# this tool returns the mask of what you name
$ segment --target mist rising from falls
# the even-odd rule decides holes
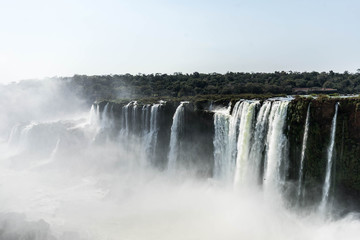
[[[327,163],[325,177],[322,193],[322,197],[321,202],[319,207],[320,211],[320,212],[325,213],[327,205],[328,205],[330,189],[331,185],[331,177],[333,161],[333,156],[335,141],[336,127],[338,111],[338,107],[339,103],[335,103],[335,111],[334,116],[332,122],[331,129],[330,142],[327,151]]]
[[[14,121],[7,142],[0,142],[0,240],[67,240],[170,239],[174,240],[201,239],[213,240],[266,239],[286,240],[291,239],[358,239],[360,223],[356,214],[350,214],[337,220],[326,221],[316,212],[310,212],[303,216],[302,211],[284,205],[282,201],[269,201],[264,192],[277,196],[283,194],[284,174],[289,160],[287,154],[286,122],[289,100],[270,100],[261,101],[242,100],[227,108],[217,106],[215,101],[212,107],[213,117],[206,107],[201,114],[191,115],[192,103],[171,104],[159,103],[145,104],[132,102],[124,104],[102,102],[94,104],[88,112],[71,118],[60,119],[37,118],[35,122],[31,117]],[[202,141],[207,141],[215,147],[206,149],[215,162],[199,154],[182,169],[181,164],[189,159],[183,159],[181,154],[188,156],[203,146]],[[191,127],[192,121],[200,121],[206,131],[213,132],[213,137],[195,138],[193,132],[197,130]],[[193,174],[192,169],[196,164],[203,166],[213,164],[211,174]],[[176,156],[174,168],[178,174],[169,174],[166,167],[171,155]],[[294,197],[298,187],[294,184]],[[158,168],[156,164],[164,166]]]

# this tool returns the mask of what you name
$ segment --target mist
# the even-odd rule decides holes
[[[112,118],[101,113],[96,105],[89,106],[62,82],[49,79],[41,81],[32,81],[0,86],[0,104],[2,111],[0,117],[0,207],[0,240],[52,240],[183,239],[318,239],[357,239],[360,234],[360,223],[358,214],[352,213],[336,218],[321,214],[315,209],[301,209],[290,204],[276,191],[265,191],[260,187],[249,184],[235,187],[212,177],[199,177],[186,167],[182,167],[173,172],[158,168],[149,163],[145,145],[152,142],[142,140],[136,135],[114,132],[114,123]],[[147,139],[156,137],[150,131]]]

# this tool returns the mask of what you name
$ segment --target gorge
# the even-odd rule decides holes
[[[66,91],[66,98],[62,91],[48,94],[47,101],[40,99],[31,101],[31,112],[22,107],[29,103],[29,98],[12,100],[18,105],[9,104],[3,106],[7,115],[2,115],[0,182],[0,239],[60,240],[101,239],[320,239],[358,239],[360,221],[358,217],[360,189],[360,99],[356,97],[334,97],[318,96],[235,99],[161,100],[145,101],[141,99],[98,101],[89,106]],[[59,103],[55,112],[61,113],[59,118],[49,110],[54,109],[55,103]]]

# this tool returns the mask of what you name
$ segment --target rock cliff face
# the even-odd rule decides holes
[[[292,101],[290,105],[288,122],[289,128],[288,133],[290,144],[290,166],[289,179],[296,181],[298,172],[303,132],[307,107],[310,103],[310,120],[307,146],[305,157],[304,166],[305,198],[308,203],[313,203],[318,201],[320,197],[321,188],[324,182],[327,159],[327,151],[330,139],[331,124],[335,111],[335,104],[339,102],[339,108],[336,126],[336,132],[331,183],[332,183],[331,193],[334,197],[335,202],[345,203],[350,207],[354,207],[359,206],[360,194],[360,136],[359,107],[360,99],[350,98],[337,99],[323,98],[316,99],[298,98]]]
[[[197,102],[195,103],[189,103],[184,105],[185,109],[183,123],[178,137],[181,150],[178,152],[183,153],[181,157],[182,160],[179,164],[188,169],[192,169],[197,174],[201,176],[211,176],[213,169],[213,138],[214,132],[213,113],[204,109],[209,107],[210,102]],[[180,103],[178,101],[161,103],[157,116],[157,125],[158,129],[157,134],[157,139],[155,151],[156,159],[152,164],[161,169],[165,169],[167,165],[169,150],[171,127],[173,123],[173,116]],[[106,101],[99,102],[100,112],[104,110],[105,105],[109,103],[112,107],[112,115],[114,119],[114,132],[119,132],[124,125],[124,111],[128,111],[128,121],[131,134],[141,135],[143,130],[143,124],[146,113],[145,108],[148,104],[136,103],[137,107],[130,109],[125,109],[126,103],[110,103]]]
[[[310,109],[308,135],[304,157],[302,178],[304,189],[304,205],[314,205],[320,201],[326,172],[328,147],[330,143],[330,138],[332,123],[335,111],[335,103],[339,103],[335,140],[330,192],[334,203],[346,203],[351,209],[360,206],[360,98],[329,98],[325,97],[309,98],[298,97],[290,101],[287,111],[287,118],[284,131],[288,142],[288,166],[286,176],[287,182],[296,185],[300,176],[300,166],[306,115],[310,103]],[[183,124],[179,133],[179,146],[183,155],[179,164],[188,169],[192,169],[198,175],[204,177],[213,177],[214,159],[214,114],[210,109],[216,107],[225,107],[229,106],[229,101],[210,101],[204,100],[185,104]],[[157,140],[155,152],[157,158],[152,164],[161,169],[166,169],[168,159],[171,128],[173,121],[173,116],[180,102],[173,102],[169,101],[160,105],[157,118],[158,124]],[[104,109],[106,104],[110,103],[114,124],[114,132],[119,132],[124,125],[124,111],[128,111],[128,126],[133,134],[140,134],[144,127],[142,122],[146,114],[146,104],[136,103],[136,107],[130,110],[125,108],[127,103],[116,103],[103,101],[99,103],[101,113]],[[295,196],[295,188],[288,184],[287,195]],[[255,120],[259,110],[259,106],[256,111]],[[260,100],[261,105],[264,100]]]

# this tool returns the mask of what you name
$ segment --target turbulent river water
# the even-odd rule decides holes
[[[131,102],[124,106],[120,130],[115,132],[112,105],[106,105],[101,113],[98,105],[88,106],[60,84],[46,81],[29,84],[16,84],[0,87],[1,124],[0,163],[0,240],[42,240],[53,239],[62,240],[175,239],[317,239],[360,239],[360,222],[357,213],[350,213],[336,218],[327,213],[328,177],[324,180],[324,190],[321,206],[308,209],[289,204],[282,193],[287,157],[287,140],[283,132],[289,99],[258,101],[238,101],[230,113],[230,108],[214,109],[214,160],[213,175],[200,178],[189,169],[178,164],[186,158],[186,153],[181,153],[182,141],[179,137],[183,128],[184,108],[188,103],[180,103],[174,114],[170,135],[167,167],[161,169],[153,166],[156,161],[160,122],[158,114],[163,102],[141,106],[141,111],[135,110],[140,107],[137,102]],[[331,163],[331,144],[329,150],[329,162]],[[295,187],[301,194],[301,180],[300,185]],[[133,119],[142,119],[135,123]],[[137,129],[138,134],[131,134]]]

